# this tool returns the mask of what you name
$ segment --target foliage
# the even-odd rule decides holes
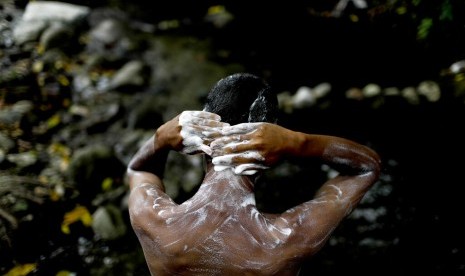
[[[36,268],[36,264],[28,263],[29,264],[24,264],[18,265],[14,267],[6,273],[6,276],[24,276],[30,273],[31,272]]]

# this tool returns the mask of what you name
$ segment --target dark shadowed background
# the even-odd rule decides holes
[[[299,131],[336,135],[352,139],[375,149],[383,159],[383,175],[360,205],[336,230],[322,251],[304,265],[301,275],[332,275],[344,273],[362,275],[406,275],[426,273],[437,275],[462,275],[465,271],[465,228],[462,222],[464,208],[463,165],[465,135],[462,130],[465,108],[465,3],[457,0],[424,1],[194,1],[182,0],[160,1],[65,1],[49,3],[72,4],[74,16],[60,18],[56,13],[30,6],[44,1],[6,0],[0,8],[0,273],[14,275],[149,275],[141,250],[128,221],[124,172],[128,161],[143,141],[164,121],[185,109],[199,109],[210,87],[223,76],[240,71],[255,73],[268,81],[279,97],[281,109],[280,124]],[[266,180],[257,187],[257,200],[262,210],[278,212],[310,198],[314,190],[332,172],[328,167],[310,163],[282,164],[266,174]],[[199,158],[172,155],[167,173],[167,192],[181,202],[194,193],[202,175]]]

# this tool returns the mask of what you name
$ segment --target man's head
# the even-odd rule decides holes
[[[272,92],[270,87],[265,81],[254,75],[246,73],[237,73],[224,78],[217,82],[208,95],[206,101],[204,110],[210,112],[215,113],[221,116],[223,122],[227,122],[231,125],[250,122],[263,122],[276,123],[278,112],[278,103],[276,95]]]

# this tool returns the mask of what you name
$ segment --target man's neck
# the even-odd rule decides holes
[[[202,186],[207,186],[214,185],[215,188],[211,187],[216,190],[216,188],[229,192],[241,191],[248,193],[253,193],[254,184],[249,176],[235,174],[232,169],[228,168],[220,171],[215,171],[212,164],[207,165],[207,170]]]

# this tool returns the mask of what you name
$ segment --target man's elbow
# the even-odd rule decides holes
[[[137,155],[138,154],[134,155],[132,159],[129,162],[127,166],[127,173],[130,173],[138,170],[137,167],[137,165],[138,161],[137,163],[138,157],[137,159]]]
[[[375,153],[369,161],[365,163],[361,172],[361,174],[366,174],[370,175],[374,182],[378,179],[381,173],[382,169],[382,162],[380,156]]]
[[[382,161],[380,157],[376,152],[373,157],[373,159],[371,163],[371,171],[377,176],[379,176],[381,172],[382,168]]]

